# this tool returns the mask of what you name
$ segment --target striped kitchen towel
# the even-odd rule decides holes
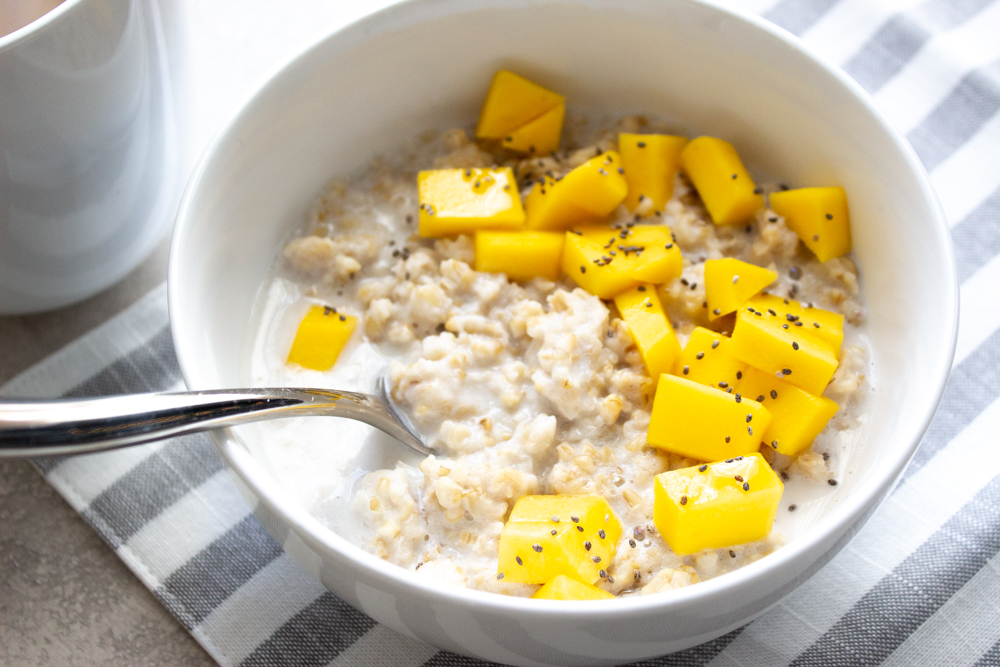
[[[730,0],[729,4],[757,12],[801,37],[809,47],[856,78],[909,139],[931,174],[946,209],[955,241],[963,307],[954,370],[938,413],[902,483],[859,534],[833,561],[762,618],[715,641],[644,665],[1000,665],[1000,419],[1000,211],[1000,0]],[[388,630],[341,602],[298,568],[268,536],[238,496],[207,436],[194,436],[149,446],[38,464],[46,478],[81,514],[221,665],[474,665],[482,663],[440,652]],[[10,382],[2,391],[7,396],[79,396],[174,389],[181,383],[167,325],[165,290],[160,286],[127,311]]]

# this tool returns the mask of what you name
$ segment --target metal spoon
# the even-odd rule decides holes
[[[26,400],[0,400],[0,457],[38,457],[87,453],[141,444],[171,437],[263,420],[313,415],[348,418],[369,424],[424,455],[433,454],[403,414],[396,409],[389,397],[384,377],[378,377],[376,395],[334,390],[291,388],[257,388],[126,395],[88,399]]]

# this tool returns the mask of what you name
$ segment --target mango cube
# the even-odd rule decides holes
[[[838,359],[844,336],[843,331],[844,315],[813,307],[807,307],[795,300],[764,294],[749,299],[745,305],[761,313],[765,319],[776,318],[782,327],[788,330],[795,331],[828,345]]]
[[[316,305],[311,307],[299,326],[287,359],[287,363],[294,363],[313,370],[325,371],[333,367],[341,351],[349,339],[357,324],[357,317],[338,313],[334,308]]]
[[[502,141],[502,146],[509,149],[532,155],[548,155],[558,149],[565,112],[565,103],[560,103],[537,118],[514,130],[504,137]]]
[[[476,132],[477,137],[482,138],[503,139],[511,134],[559,105],[564,104],[564,97],[507,70],[499,70],[495,74],[483,105]]]
[[[510,168],[487,169],[475,168],[420,171],[418,175],[419,221],[419,234],[424,237],[440,237],[471,233],[479,229],[517,229],[523,227],[525,216],[513,173]]]
[[[649,375],[656,383],[662,374],[671,372],[675,362],[680,355],[681,349],[671,324],[667,318],[654,286],[649,284],[645,284],[618,294],[613,300],[623,320],[627,324],[635,344],[639,350]]]
[[[817,396],[735,358],[732,353],[730,338],[698,326],[694,331],[675,365],[675,373],[700,384],[724,389],[740,396],[740,401],[750,399],[762,404],[772,416],[768,426],[761,434],[761,440],[768,446],[782,454],[794,456],[807,449],[839,408],[837,404],[826,397]]]
[[[682,166],[701,198],[715,224],[724,226],[741,225],[749,221],[763,205],[763,197],[755,192],[756,187],[731,143],[720,139],[703,136],[690,141],[682,151],[681,160]]]
[[[609,299],[642,283],[663,284],[681,275],[683,261],[679,248],[673,243],[670,229],[663,225],[638,225],[625,229],[615,229],[608,227],[588,227],[566,232],[562,263],[563,271],[585,290],[603,299]]]
[[[536,277],[542,277],[554,281],[558,280],[561,275],[561,264],[564,234],[560,232],[514,231],[476,231],[474,238],[474,246],[475,254],[474,267],[476,271],[504,273],[512,280],[529,280]]]
[[[747,365],[734,357],[728,347],[731,342],[728,337],[702,327],[696,327],[675,363],[673,374],[701,384],[727,390],[731,387],[735,388]]]
[[[749,299],[758,293],[777,278],[776,272],[732,258],[708,260],[704,263],[704,275],[707,305],[711,320],[733,312]]]
[[[705,461],[717,460],[758,451],[762,435],[771,421],[771,415],[760,403],[742,397],[738,402],[733,394],[672,375],[662,375],[657,385],[647,437],[648,444],[672,453]]]
[[[610,214],[623,200],[627,193],[628,185],[623,174],[619,172],[622,161],[616,152],[608,151],[571,170],[558,180],[548,177],[541,183],[536,182],[524,201],[526,225],[529,229],[548,230],[565,229],[576,223],[599,220]]]
[[[536,599],[567,600],[592,600],[615,599],[614,595],[592,585],[584,583],[563,575],[558,575],[541,587],[532,597]]]
[[[720,548],[762,539],[770,532],[783,490],[781,481],[760,454],[754,453],[715,463],[676,470],[657,475],[654,482],[654,522],[661,535],[675,553],[682,556],[708,549]]]
[[[641,199],[648,198],[652,201],[652,209],[662,211],[667,201],[672,197],[675,176],[680,170],[680,153],[688,141],[685,137],[657,134],[635,134],[621,133],[618,139],[619,149],[629,190],[623,204],[633,212]]]
[[[518,499],[502,532],[499,542],[498,573],[502,573],[505,580],[521,583],[546,583],[561,574],[586,583],[593,583],[605,575],[606,569],[614,557],[621,532],[621,524],[604,497],[596,495],[553,495],[549,496],[525,496]]]
[[[772,193],[769,198],[772,209],[785,218],[785,225],[794,231],[808,248],[813,252],[821,262],[850,252],[852,246],[847,198],[844,189],[840,187],[818,187],[783,191]]]
[[[796,331],[782,328],[777,318],[767,319],[758,311],[752,312],[745,306],[738,313],[730,348],[737,359],[816,395],[822,394],[833,375],[839,363],[836,356],[828,346]]]
[[[744,396],[760,401],[771,414],[771,421],[768,427],[762,434],[764,444],[781,454],[795,456],[808,448],[838,410],[838,405],[831,399],[810,393],[783,380],[748,365],[742,372],[742,380],[737,383],[736,390]]]

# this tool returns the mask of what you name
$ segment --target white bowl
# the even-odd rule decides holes
[[[248,102],[215,141],[196,170],[180,210],[173,243],[169,279],[172,331],[184,378],[193,389],[247,385],[251,311],[265,277],[289,231],[301,225],[310,202],[332,175],[348,175],[423,130],[473,122],[493,71],[508,66],[566,95],[571,108],[652,113],[681,121],[692,131],[726,137],[755,167],[798,184],[842,184],[850,194],[854,245],[869,310],[868,327],[873,352],[875,397],[863,442],[842,482],[842,498],[815,528],[770,556],[730,574],[670,593],[592,605],[522,599],[434,584],[375,557],[323,527],[297,504],[231,432],[219,435],[219,448],[258,517],[292,556],[339,597],[393,629],[451,651],[505,663],[594,665],[625,662],[687,648],[740,626],[772,606],[825,563],[853,536],[893,485],[913,453],[938,403],[952,360],[957,324],[957,286],[947,225],[925,173],[913,153],[856,84],[808,54],[796,39],[763,21],[692,0],[415,0],[375,14],[326,38],[281,69]]]

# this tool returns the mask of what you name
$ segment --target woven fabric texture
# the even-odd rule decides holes
[[[909,140],[928,169],[946,210],[955,242],[963,306],[956,362],[940,408],[901,484],[858,535],[834,560],[766,615],[738,630],[690,650],[641,663],[645,665],[1000,665],[1000,452],[995,435],[1000,428],[1000,209],[1000,0],[737,0],[727,3],[754,11],[802,38],[807,46],[854,77]],[[238,495],[208,437],[194,436],[132,449],[38,463],[41,472],[222,666],[394,665],[466,666],[484,663],[441,652],[388,630],[339,600],[301,570],[265,532]],[[7,396],[86,396],[179,389],[182,384],[168,329],[165,288],[161,286],[123,313],[8,383],[1,392]]]

